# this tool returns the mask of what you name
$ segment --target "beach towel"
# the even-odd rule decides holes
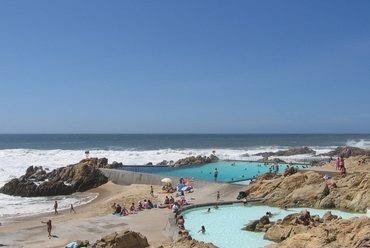
[[[77,242],[74,241],[70,243],[65,246],[65,248],[77,248]]]

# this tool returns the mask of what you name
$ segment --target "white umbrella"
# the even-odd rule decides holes
[[[161,182],[166,183],[172,183],[172,180],[169,178],[163,178],[161,181]]]

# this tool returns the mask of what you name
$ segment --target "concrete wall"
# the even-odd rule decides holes
[[[162,185],[164,184],[160,181],[165,177],[163,176],[162,176],[137,172],[133,172],[121,170],[111,169],[100,169],[113,183],[121,185],[141,184],[158,185]],[[213,182],[206,181],[196,180],[191,183],[194,188],[200,188],[210,184]],[[170,176],[169,178],[173,181],[172,185],[174,186],[178,185],[179,181],[180,178]]]

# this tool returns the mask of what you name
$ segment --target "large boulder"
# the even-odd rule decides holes
[[[115,232],[105,236],[96,242],[95,247],[98,248],[144,248],[149,246],[149,244],[146,237],[144,236],[140,233],[128,230],[124,230],[119,233]]]
[[[91,159],[87,159],[83,160],[79,163],[65,167],[58,168],[47,174],[41,167],[35,167],[31,166],[26,170],[26,174],[17,179],[13,179],[0,188],[0,193],[17,196],[27,197],[40,196],[67,195],[76,192],[86,191],[86,190],[97,187],[107,182],[108,178],[98,169],[104,159],[98,159],[95,158]],[[42,175],[39,181],[37,175]]]

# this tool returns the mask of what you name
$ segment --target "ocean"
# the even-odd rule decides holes
[[[86,157],[85,151],[89,151],[89,157],[107,158],[109,163],[115,162],[121,162],[125,165],[143,165],[150,162],[156,164],[165,161],[172,161],[191,156],[208,156],[214,152],[221,160],[242,160],[255,161],[262,158],[254,154],[264,152],[274,152],[287,149],[306,146],[316,151],[316,155],[297,155],[280,159],[290,162],[300,162],[315,159],[326,159],[321,154],[328,152],[339,146],[351,146],[363,148],[370,148],[370,134],[0,134],[0,187],[13,178],[17,178],[24,174],[28,166],[41,166],[50,170],[79,162]],[[93,194],[83,193],[77,193],[70,196],[27,198],[16,197],[0,194],[0,222],[5,223],[7,218],[22,215],[29,215],[53,211],[53,201],[58,200],[61,209],[67,209],[71,203],[77,206],[91,201],[97,197]]]

